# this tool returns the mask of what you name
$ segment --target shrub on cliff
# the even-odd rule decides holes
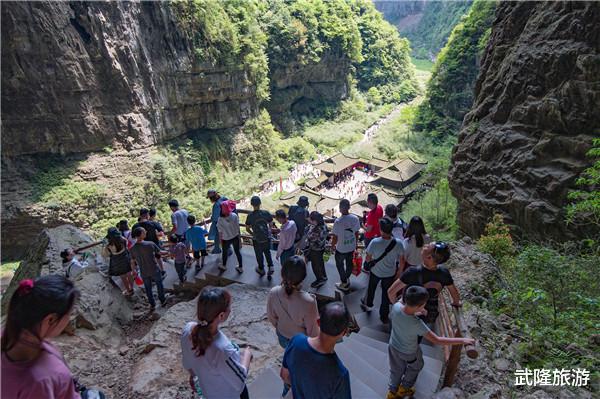
[[[477,0],[472,5],[467,15],[453,30],[446,45],[441,51],[435,63],[431,78],[427,86],[426,98],[420,106],[414,126],[417,130],[426,131],[434,138],[440,139],[446,136],[455,134],[460,127],[463,118],[470,108],[473,101],[473,89],[479,70],[479,59],[488,39],[495,11],[496,3],[482,0]]]
[[[504,222],[502,215],[498,214],[495,214],[490,222],[486,225],[484,234],[479,239],[477,243],[478,249],[482,252],[492,255],[498,262],[502,266],[507,266],[511,258],[515,253],[515,246],[508,226]]]
[[[591,237],[594,231],[600,230],[600,138],[593,140],[593,148],[588,151],[587,156],[594,160],[593,165],[585,170],[576,182],[581,189],[572,191],[568,197],[572,202],[567,207],[567,223],[577,223],[590,226],[590,244],[600,252],[600,237]]]
[[[406,101],[414,97],[418,91],[414,68],[410,59],[410,49],[408,40],[401,38],[398,32],[393,26],[383,19],[382,15],[377,11],[371,1],[361,0],[355,0],[352,5],[357,21],[362,41],[362,61],[355,63],[357,80],[359,89],[366,91],[375,87],[381,95],[381,100],[386,103]]]

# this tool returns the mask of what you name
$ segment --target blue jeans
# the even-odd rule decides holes
[[[153,295],[152,285],[153,281],[156,284],[158,296],[161,303],[165,301],[165,297],[161,274],[159,269],[153,276],[147,277],[143,277],[144,286],[149,303],[152,307],[155,307],[155,301]]]
[[[287,347],[290,341],[291,340],[287,338],[282,335],[278,332],[277,333],[278,341],[281,347],[285,350]],[[289,386],[284,383],[283,391],[282,393],[282,397],[286,396],[290,388]]]
[[[280,256],[280,262],[282,266],[288,258],[289,258],[295,254],[295,246],[292,246],[292,247],[283,251]]]

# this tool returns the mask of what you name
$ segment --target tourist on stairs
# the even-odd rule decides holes
[[[121,232],[122,236],[127,240],[127,248],[130,249],[133,245],[135,242],[135,238],[134,240],[131,236],[131,231],[128,225],[128,224],[127,220],[121,220],[116,224],[117,229]]]
[[[190,247],[193,252],[193,256],[195,263],[195,271],[197,274],[204,265],[205,259],[208,256],[206,239],[205,237],[208,233],[204,227],[196,225],[196,219],[194,215],[189,215],[187,220],[190,227],[185,234],[187,246],[187,250],[189,253]]]
[[[365,248],[369,246],[370,242],[375,238],[380,236],[379,224],[379,220],[383,217],[384,214],[382,206],[378,204],[378,196],[374,193],[369,193],[367,197],[367,205],[370,210],[366,215],[363,222],[364,223],[363,227],[365,231],[364,238]]]
[[[389,288],[394,281],[397,271],[397,265],[401,257],[404,252],[404,248],[401,241],[392,236],[393,223],[388,218],[383,218],[379,221],[381,236],[372,240],[366,250],[366,257],[363,267],[370,272],[366,297],[361,298],[361,308],[366,311],[370,311],[373,305],[374,296],[377,286],[381,281],[381,302],[379,310],[380,320],[384,323],[389,323],[389,308],[390,302],[387,293]]]
[[[315,281],[311,283],[311,287],[318,288],[325,284],[327,280],[324,258],[324,253],[327,242],[328,230],[324,222],[323,216],[318,211],[312,211],[309,216],[309,223],[306,228],[305,237],[305,244],[303,251],[305,258],[309,260],[316,279]]]
[[[169,253],[171,257],[174,261],[174,266],[179,278],[180,284],[184,283],[186,279],[186,262],[187,248],[186,244],[178,239],[177,235],[174,234],[169,237],[170,245],[169,249]]]
[[[243,272],[243,263],[240,248],[240,235],[241,235],[238,215],[230,210],[227,202],[223,201],[221,204],[221,212],[217,222],[217,227],[220,239],[223,247],[222,258],[222,263],[218,268],[223,271],[226,270],[230,246],[233,246],[238,263],[236,270],[239,274]]]
[[[429,294],[429,298],[426,308],[427,314],[421,317],[432,329],[438,314],[438,295],[444,287],[447,287],[452,300],[452,306],[459,307],[461,306],[459,293],[453,282],[453,279],[449,270],[440,264],[445,263],[450,257],[450,250],[447,244],[442,242],[435,242],[424,245],[422,252],[423,264],[409,268],[402,273],[399,279],[394,282],[388,291],[388,296],[392,303],[396,302],[399,294],[405,287],[415,285],[425,287]]]
[[[296,228],[296,234],[294,242],[297,247],[305,232],[305,231],[308,220],[309,214],[308,208],[309,204],[309,199],[305,196],[300,196],[297,201],[297,205],[292,205],[289,209],[288,216],[289,220],[294,221]]]
[[[172,228],[168,236],[175,234],[179,241],[185,241],[185,233],[189,227],[188,222],[187,224],[188,211],[184,209],[180,209],[178,201],[175,199],[173,199],[168,202],[168,204],[172,212],[171,217]]]
[[[423,246],[431,242],[431,238],[426,232],[423,221],[419,216],[413,216],[404,234],[405,239],[404,243],[406,250],[406,252],[400,263],[400,272],[404,271],[410,267],[420,265],[423,261],[421,254]]]
[[[393,204],[389,204],[385,206],[384,217],[389,219],[393,224],[392,236],[400,240],[404,243],[404,236],[406,224],[398,215],[398,207]]]
[[[130,296],[134,294],[133,285],[133,276],[130,257],[130,253],[127,247],[127,240],[122,236],[120,231],[115,226],[108,229],[106,238],[108,241],[102,250],[102,256],[109,259],[109,265],[108,272],[109,276],[120,276],[124,288],[123,295]]]
[[[326,304],[321,312],[319,321],[320,331],[317,337],[308,337],[303,334],[298,334],[291,339],[285,352],[280,375],[284,382],[291,386],[294,399],[351,399],[351,393],[349,372],[335,353],[335,346],[346,333],[349,327],[351,317],[348,311],[340,301]]]
[[[80,399],[80,394],[76,391],[72,375],[60,351],[48,341],[60,335],[69,322],[71,312],[79,293],[71,281],[60,275],[53,274],[40,277],[34,280],[23,280],[11,297],[1,341],[2,360],[1,365],[1,398],[33,398]]]
[[[267,317],[276,330],[280,345],[285,349],[289,341],[294,335],[302,333],[311,337],[317,336],[319,329],[317,324],[318,310],[315,296],[302,290],[302,284],[307,275],[305,261],[300,257],[295,255],[286,260],[282,267],[281,275],[282,279],[281,285],[272,288],[269,293],[267,303]]]
[[[220,194],[214,189],[209,189],[207,193],[207,197],[211,202],[213,204],[211,216],[211,224],[209,230],[208,239],[213,240],[214,244],[212,254],[220,254],[221,252],[218,227],[217,226],[218,220],[220,216],[221,210],[221,203],[227,200],[227,197],[218,195]]]
[[[438,345],[453,345],[474,344],[474,340],[470,338],[452,338],[440,337],[433,333],[427,325],[417,317],[423,313],[429,296],[425,288],[417,286],[408,287],[404,296],[404,305],[398,302],[393,305],[391,313],[392,328],[388,350],[388,354],[390,370],[389,390],[386,399],[396,399],[413,396],[415,392],[414,385],[420,371],[424,365],[422,350],[419,345],[420,337],[424,336],[432,343]]]
[[[355,215],[349,214],[350,206],[350,202],[346,199],[342,199],[339,204],[339,208],[341,216],[335,220],[332,231],[332,248],[335,254],[335,258],[336,266],[340,276],[340,283],[336,283],[336,287],[344,292],[348,292],[350,288],[350,277],[352,273],[353,265],[353,255],[357,248],[358,234],[360,227],[360,219]]]
[[[280,225],[280,231],[278,237],[279,241],[276,254],[276,258],[282,265],[290,257],[294,255],[295,251],[295,245],[294,245],[297,232],[297,228],[295,222],[292,220],[288,220],[284,210],[276,210],[275,218]]]
[[[320,331],[317,322],[319,317],[317,303],[315,296],[302,290],[302,283],[306,276],[306,265],[300,256],[291,256],[281,267],[282,284],[272,288],[268,295],[267,306],[267,317],[276,330],[280,346],[285,350],[291,338],[298,334],[304,334],[310,337],[316,337]],[[289,386],[285,385],[282,396],[286,396]]]
[[[182,359],[183,366],[190,374],[189,382],[193,392],[198,393],[199,386],[203,398],[210,399],[234,398],[249,399],[246,381],[252,356],[250,350],[246,348],[242,351],[220,331],[219,326],[227,320],[230,314],[232,298],[229,292],[222,288],[212,287],[206,287],[199,293],[197,305],[197,322],[190,322],[186,324],[181,337]],[[196,378],[198,383],[196,388]]]
[[[130,249],[131,257],[131,269],[136,271],[136,263],[139,268],[140,272],[151,309],[154,310],[155,304],[152,287],[154,282],[157,287],[158,297],[163,307],[166,306],[166,299],[163,286],[161,273],[158,265],[157,256],[161,256],[161,250],[156,244],[150,241],[145,241],[146,233],[145,229],[141,227],[137,227],[132,233],[134,238],[136,238],[136,244]]]
[[[271,276],[274,272],[273,262],[271,254],[271,246],[272,236],[270,227],[273,221],[273,217],[268,211],[260,209],[261,201],[258,196],[253,196],[250,201],[253,211],[248,214],[245,225],[247,230],[252,236],[252,241],[257,263],[256,272],[262,276],[265,274],[264,266],[265,258],[268,266],[268,275]]]
[[[156,210],[154,209],[149,210],[145,208],[141,208],[139,212],[139,218],[137,223],[132,226],[132,231],[139,227],[143,227],[146,231],[146,236],[145,240],[155,243],[160,249],[161,247],[160,237],[164,235],[164,231],[162,226],[159,222],[150,219],[156,214]],[[163,279],[166,275],[166,272],[164,270],[164,266],[161,258],[158,254],[157,259]],[[135,244],[135,238],[134,241]]]

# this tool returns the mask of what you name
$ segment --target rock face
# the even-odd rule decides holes
[[[84,152],[99,150],[107,146],[119,144],[127,148],[147,146],[199,129],[218,129],[239,126],[257,111],[258,104],[253,83],[243,70],[226,69],[198,64],[194,59],[192,45],[180,32],[169,4],[157,2],[35,2],[3,2],[1,6],[2,18],[2,151],[4,156],[46,152],[55,153]]]
[[[187,322],[196,320],[196,300],[175,304],[155,323],[150,331],[139,342],[135,352],[140,354],[134,365],[131,378],[131,397],[163,398],[188,397],[189,393],[188,374],[181,365],[180,333]],[[268,290],[237,284],[226,286],[234,298],[230,317],[220,328],[230,339],[241,347],[250,346],[254,356],[250,369],[249,379],[252,380],[262,369],[275,366],[283,355],[283,351],[278,344],[277,337],[273,328],[266,319],[266,301]]]
[[[118,337],[121,323],[127,323],[131,321],[133,316],[133,306],[120,294],[120,290],[110,283],[107,277],[103,276],[98,270],[107,268],[99,253],[100,247],[95,247],[85,251],[89,253],[88,259],[89,267],[73,280],[81,295],[72,316],[73,322],[73,327],[90,330],[90,334],[101,340],[109,342]],[[92,242],[91,238],[75,227],[70,225],[65,225],[50,229],[46,229],[35,239],[27,252],[25,260],[21,263],[5,293],[2,298],[2,309],[4,313],[13,293],[21,280],[49,274],[64,274],[60,252],[66,248],[76,248],[84,246]]]
[[[322,55],[319,61],[302,64],[298,62],[290,62],[283,67],[279,66],[272,68],[269,75],[271,83],[271,99],[266,105],[274,123],[283,130],[287,130],[286,121],[286,116],[305,114],[320,109],[323,105],[335,103],[347,97],[349,90],[348,76],[350,72],[351,62],[347,59],[342,59],[327,53]]]
[[[564,226],[562,210],[569,190],[582,170],[592,162],[584,156],[594,137],[600,137],[600,16],[600,4],[593,2],[501,2],[498,7],[490,39],[484,56],[475,90],[475,101],[471,111],[465,117],[458,142],[454,149],[449,177],[452,191],[459,201],[458,219],[461,230],[474,237],[479,236],[494,213],[501,213],[517,234],[530,239],[564,239],[577,237],[581,232],[572,226]]]

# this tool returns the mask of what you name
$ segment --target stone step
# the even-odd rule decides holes
[[[361,334],[378,341],[387,344],[389,341],[389,334],[385,333],[386,332],[379,331],[370,327],[365,327],[360,329],[359,334]]]
[[[250,398],[265,399],[281,399],[281,395],[283,390],[283,383],[277,371],[272,368],[266,368],[248,386],[249,396]]]
[[[377,395],[376,397],[382,398],[386,396],[387,392],[388,377],[370,364],[370,360],[361,358],[358,354],[354,353],[351,343],[344,343],[336,345],[336,352],[350,373],[351,380],[358,379],[361,381],[374,391],[375,391]]]
[[[226,280],[230,282],[235,282],[252,285],[259,287],[268,288],[281,284],[281,265],[275,258],[275,252],[271,251],[274,263],[274,267],[275,271],[270,281],[266,276],[261,276],[255,272],[257,264],[253,249],[251,246],[242,246],[241,250],[244,268],[244,273],[239,273],[234,269],[237,265],[237,260],[234,254],[228,257],[227,270],[223,271],[218,269],[218,260],[217,255],[210,255],[211,261],[207,263],[203,271],[205,278]],[[308,292],[313,293],[319,297],[329,300],[341,300],[341,293],[335,289],[335,283],[339,281],[339,276],[334,262],[331,258],[326,264],[326,268],[328,279],[324,286],[317,289],[310,287],[310,283],[316,280],[309,262],[307,266],[307,276],[303,284],[303,289]]]
[[[369,336],[358,333],[359,334],[351,334],[349,338],[354,340],[359,341],[366,345],[371,347],[374,349],[387,355],[388,351],[388,344],[374,339],[369,337]]]
[[[346,347],[351,349],[352,352],[361,358],[366,360],[377,370],[384,375],[389,372],[388,355],[372,346],[366,344],[355,338],[358,334],[354,334],[345,339]]]

